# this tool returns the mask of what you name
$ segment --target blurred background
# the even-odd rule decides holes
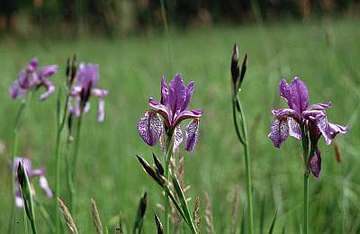
[[[60,31],[62,36],[75,36],[82,32],[100,33],[109,37],[117,35],[123,36],[134,33],[144,33],[157,28],[163,24],[164,20],[162,12],[161,1],[166,12],[166,20],[181,28],[189,28],[228,23],[229,24],[245,24],[261,21],[304,20],[314,17],[345,16],[359,16],[360,0],[220,0],[173,0],[169,1],[163,0],[0,0],[0,33],[6,32],[29,34],[40,31],[45,32]]]
[[[58,86],[64,84],[66,59],[76,53],[79,60],[101,65],[99,87],[110,90],[106,100],[106,120],[101,125],[96,122],[96,99],[92,98],[91,111],[84,117],[77,175],[78,211],[74,216],[81,233],[94,233],[89,211],[91,196],[96,200],[104,224],[114,229],[120,217],[129,231],[132,227],[139,199],[144,191],[148,192],[148,209],[145,224],[145,233],[155,233],[153,214],[162,212],[157,205],[162,202],[159,189],[142,171],[135,157],[138,153],[151,162],[151,152],[161,155],[161,148],[146,146],[138,135],[136,128],[137,121],[148,108],[147,101],[149,96],[160,97],[160,77],[166,74],[168,81],[177,72],[181,72],[186,82],[195,80],[196,90],[190,107],[204,110],[200,128],[200,140],[194,153],[180,152],[185,158],[185,183],[192,186],[187,193],[192,207],[195,196],[201,196],[202,233],[206,233],[205,210],[210,203],[216,233],[239,233],[246,223],[244,214],[246,210],[245,175],[242,149],[237,140],[233,126],[231,108],[230,60],[234,41],[239,44],[241,57],[248,53],[248,68],[241,94],[248,122],[253,165],[255,219],[256,233],[266,233],[276,209],[279,213],[274,233],[301,233],[302,212],[303,166],[299,141],[290,138],[279,150],[274,148],[267,136],[272,118],[271,109],[286,106],[278,93],[279,80],[286,77],[288,81],[295,75],[299,75],[308,85],[311,103],[331,101],[333,106],[328,112],[330,122],[348,125],[350,133],[336,138],[336,146],[327,146],[321,139],[322,170],[320,179],[311,178],[311,198],[310,225],[312,233],[337,233],[360,234],[360,117],[360,0],[61,0],[0,0],[0,185],[0,233],[6,233],[12,201],[10,183],[9,157],[13,144],[13,130],[16,112],[20,102],[9,97],[8,88],[33,56],[39,59],[40,65],[59,64],[59,72],[51,79]],[[56,93],[45,102],[37,101],[41,90],[34,94],[19,131],[18,154],[32,159],[34,168],[46,167],[50,186],[54,188],[55,166]],[[38,198],[50,212],[55,200],[46,198],[34,181]],[[39,233],[50,233],[37,209]],[[22,233],[23,212],[17,209],[18,233]],[[65,179],[62,179],[62,198],[67,195]],[[209,194],[210,202],[206,202],[205,192]],[[62,174],[67,169],[63,161]]]

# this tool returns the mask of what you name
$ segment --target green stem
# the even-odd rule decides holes
[[[308,221],[309,203],[309,173],[304,173],[304,225],[303,223],[304,234],[308,234]]]
[[[73,155],[73,159],[71,167],[71,191],[70,195],[71,199],[70,198],[71,203],[70,208],[71,206],[71,212],[75,213],[74,212],[75,200],[75,178],[77,161],[79,152],[81,128],[82,122],[82,113],[79,118],[78,118],[76,130],[74,150]]]
[[[233,113],[235,110],[236,104],[238,104],[238,109],[241,121],[241,129],[242,135],[243,137],[241,139],[240,131],[238,127],[237,120],[236,116],[234,114],[234,122],[236,131],[240,142],[243,146],[244,150],[245,166],[246,176],[247,194],[248,212],[249,230],[249,234],[253,234],[254,232],[253,209],[253,203],[252,198],[253,200],[252,187],[251,165],[251,159],[248,140],[248,137],[246,121],[242,106],[240,101],[236,95],[236,99],[233,103]]]
[[[168,182],[170,178],[170,164],[172,153],[173,144],[172,143],[172,136],[173,134],[172,133],[167,135],[166,143],[165,148],[164,163],[165,161],[165,178],[166,178]],[[170,233],[170,219],[169,215],[170,211],[170,204],[165,187],[163,190],[164,194],[164,204],[165,208],[164,219],[164,225],[165,233],[168,234]]]
[[[17,155],[18,145],[18,130],[20,126],[22,117],[24,115],[28,101],[29,103],[31,99],[31,92],[23,102],[22,101],[17,111],[14,127],[13,134],[13,144],[12,151],[10,157],[10,162],[12,166],[14,161],[14,160]],[[10,195],[11,203],[11,213],[8,228],[8,232],[6,233],[13,233],[13,229],[15,220],[14,218],[15,214],[15,207],[14,203],[12,199],[14,198],[15,194],[15,173],[12,172],[11,181],[11,197]]]
[[[303,232],[304,234],[308,234],[308,226],[309,226],[308,222],[309,202],[309,171],[307,163],[308,162],[309,154],[309,140],[307,132],[305,125],[301,125],[302,139],[303,154],[304,166],[304,177],[303,181],[304,185],[304,197],[303,199],[304,203],[303,205],[304,211],[303,219],[304,217],[303,224]]]
[[[57,117],[56,121],[57,126],[56,143],[55,149],[56,165],[56,170],[55,185],[56,183],[55,192],[55,196],[56,198],[60,196],[60,174],[61,166],[60,168],[61,163],[60,158],[60,153],[61,135],[64,128],[67,114],[68,107],[68,103],[69,95],[66,95],[66,97],[64,105],[64,109],[62,119],[61,116],[60,110],[61,102],[60,104],[61,96],[61,88],[59,91],[57,107]],[[56,201],[55,209],[56,217],[56,233],[60,233],[60,222],[59,205]]]

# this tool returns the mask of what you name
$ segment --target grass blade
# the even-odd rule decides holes
[[[163,226],[160,220],[156,214],[154,215],[156,216],[154,216],[157,229],[157,234],[162,234],[164,233],[163,228]]]
[[[141,199],[140,199],[134,225],[133,230],[133,234],[138,233],[138,234],[142,233],[144,218],[146,212],[147,204],[147,193],[145,192]]]
[[[276,210],[273,218],[269,229],[268,234],[272,234],[274,229],[277,217],[277,210]]]

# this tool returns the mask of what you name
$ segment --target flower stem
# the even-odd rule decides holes
[[[234,124],[237,135],[240,142],[243,146],[244,150],[245,168],[246,174],[247,196],[248,210],[248,221],[249,223],[248,228],[249,234],[253,234],[254,223],[253,218],[253,204],[252,197],[253,199],[252,189],[251,162],[251,158],[249,148],[247,129],[246,121],[242,106],[240,101],[238,97],[236,96],[234,101],[233,102],[233,112]],[[241,136],[237,118],[235,114],[236,109],[238,110],[240,117],[241,123],[240,121],[242,135]]]
[[[308,220],[309,202],[309,173],[304,173],[304,225],[303,223],[304,234],[308,234]]]
[[[167,136],[165,148],[164,163],[165,161],[165,178],[166,178],[168,182],[170,178],[170,164],[172,153],[173,144],[172,143],[172,134],[168,134]],[[168,234],[170,233],[170,219],[169,215],[170,211],[170,204],[167,193],[165,188],[163,189],[164,195],[164,207],[165,205],[164,219],[165,233]]]
[[[14,127],[13,132],[13,144],[12,151],[10,157],[10,165],[12,165],[13,167],[14,160],[17,155],[18,147],[18,132],[21,122],[22,116],[24,115],[28,102],[30,102],[31,98],[31,92],[24,101],[22,101],[17,111]],[[15,221],[14,217],[15,215],[15,206],[13,200],[13,199],[15,195],[15,172],[14,174],[12,170],[11,183],[11,197],[10,195],[11,202],[11,213],[8,228],[8,233],[13,233],[13,229]]]
[[[304,210],[303,219],[304,217],[303,224],[303,232],[304,234],[308,234],[308,222],[309,202],[309,171],[307,163],[308,162],[309,154],[309,140],[307,132],[305,125],[301,125],[302,139],[303,154],[304,166],[304,199],[303,197],[304,202],[303,206]]]
[[[60,197],[60,166],[60,153],[61,135],[64,128],[67,114],[68,107],[68,103],[69,95],[66,95],[66,97],[64,105],[64,110],[61,117],[61,110],[60,112],[61,104],[61,88],[59,91],[57,103],[57,114],[56,119],[57,129],[56,140],[55,151],[56,163],[55,190],[55,198]],[[56,233],[60,233],[60,223],[59,204],[56,202],[55,206],[56,222],[55,224],[56,228]]]
[[[71,188],[70,194],[70,198],[71,204],[70,203],[71,212],[75,213],[74,209],[75,205],[75,182],[75,176],[77,161],[79,151],[80,141],[81,130],[82,120],[82,116],[81,114],[77,122],[75,144],[74,146],[73,159],[71,167],[71,176],[70,180],[71,184],[70,188]]]

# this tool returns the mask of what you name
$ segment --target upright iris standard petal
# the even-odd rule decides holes
[[[164,105],[167,105],[168,103],[169,90],[165,77],[162,77],[161,84],[161,99],[160,103]]]
[[[199,135],[199,119],[193,119],[189,124],[186,129],[186,135],[185,150],[190,151],[188,152],[193,152],[196,145],[198,141]]]
[[[295,77],[291,84],[288,84],[285,80],[281,80],[279,87],[280,92],[280,96],[287,100],[288,105],[290,109],[292,109],[298,113],[302,113],[302,111],[306,110],[309,104],[309,100],[308,91],[306,85],[301,80],[296,77]]]
[[[183,111],[187,109],[192,97],[193,93],[195,89],[195,86],[193,81],[191,81],[186,88],[185,95],[185,99],[183,104],[181,108],[181,111]]]
[[[183,80],[180,74],[176,74],[173,80],[170,81],[169,90],[169,102],[170,108],[173,114],[173,115],[181,111],[181,109],[185,101],[187,88],[185,85]]]
[[[300,113],[307,109],[307,108],[309,104],[309,99],[308,90],[306,86],[303,81],[302,81],[296,77],[295,77],[290,86],[291,90],[291,99],[292,107],[290,107],[299,113]]]
[[[289,126],[287,120],[288,119],[274,119],[271,125],[271,130],[268,136],[271,140],[273,143],[275,147],[280,148],[281,144],[288,138],[289,134]]]
[[[163,131],[163,123],[155,111],[147,111],[144,116],[140,119],[137,125],[137,127],[139,134],[144,141],[146,143],[151,146],[154,146],[158,141]]]
[[[314,153],[309,159],[308,166],[311,172],[315,177],[319,177],[320,176],[321,168],[321,155],[319,150],[317,148]]]

